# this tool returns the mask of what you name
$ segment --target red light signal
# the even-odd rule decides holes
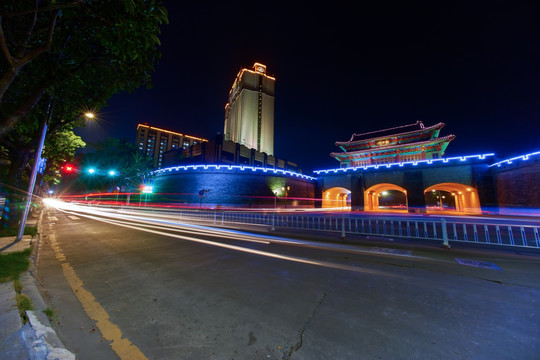
[[[64,173],[74,173],[76,170],[75,166],[74,166],[70,164],[67,164],[63,166],[62,169]]]

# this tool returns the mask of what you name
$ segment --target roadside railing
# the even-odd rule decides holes
[[[274,212],[253,212],[222,210],[169,209],[153,208],[137,209],[158,214],[172,215],[180,220],[201,221],[217,225],[234,224],[245,224],[269,227],[273,230],[282,229],[287,229],[337,233],[344,239],[348,235],[366,235],[399,238],[408,238],[439,241],[449,247],[450,242],[458,242],[532,248],[540,248],[540,225],[518,224],[512,222],[495,224],[479,220],[474,222],[429,217],[416,219],[401,219],[397,217],[376,217],[372,215],[364,217],[354,214],[325,215],[309,214],[297,214]]]

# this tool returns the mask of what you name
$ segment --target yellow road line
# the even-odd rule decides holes
[[[122,338],[122,333],[118,326],[111,322],[108,314],[89,291],[84,288],[82,280],[77,275],[73,268],[68,262],[64,262],[66,258],[58,245],[54,234],[50,234],[50,241],[56,257],[61,263],[64,276],[71,288],[87,314],[92,320],[96,321],[96,325],[105,340],[113,341],[110,345],[115,353],[122,359],[131,360],[147,360],[144,354],[126,338]]]

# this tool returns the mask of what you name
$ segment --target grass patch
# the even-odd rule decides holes
[[[21,317],[24,325],[28,322],[28,318],[26,314],[27,309],[28,310],[33,310],[33,305],[31,301],[26,295],[22,294],[17,294],[16,296],[18,309]]]
[[[10,227],[6,228],[0,229],[0,237],[9,236],[17,236],[18,232],[18,227]],[[24,235],[31,235],[32,237],[36,235],[37,233],[37,227],[35,226],[26,226],[24,230]]]
[[[31,247],[23,251],[4,254],[0,254],[0,283],[19,279],[20,274],[28,269],[30,262],[28,257],[31,253]]]
[[[20,293],[21,292],[23,287],[20,281],[19,280],[15,280],[14,283],[14,288],[16,292],[16,293]]]
[[[48,307],[44,310],[43,309],[43,313],[48,317],[49,321],[54,322],[52,321],[57,321],[57,317],[56,312],[52,309]]]

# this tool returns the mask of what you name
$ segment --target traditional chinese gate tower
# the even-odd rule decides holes
[[[375,164],[399,163],[403,162],[421,160],[437,159],[443,156],[447,146],[455,138],[454,134],[439,138],[440,129],[444,127],[444,123],[439,123],[433,126],[425,127],[421,121],[415,122],[417,123],[386,129],[359,134],[353,134],[350,140],[346,142],[335,142],[344,152],[340,153],[331,153],[331,156],[340,161],[341,167],[354,167]]]

